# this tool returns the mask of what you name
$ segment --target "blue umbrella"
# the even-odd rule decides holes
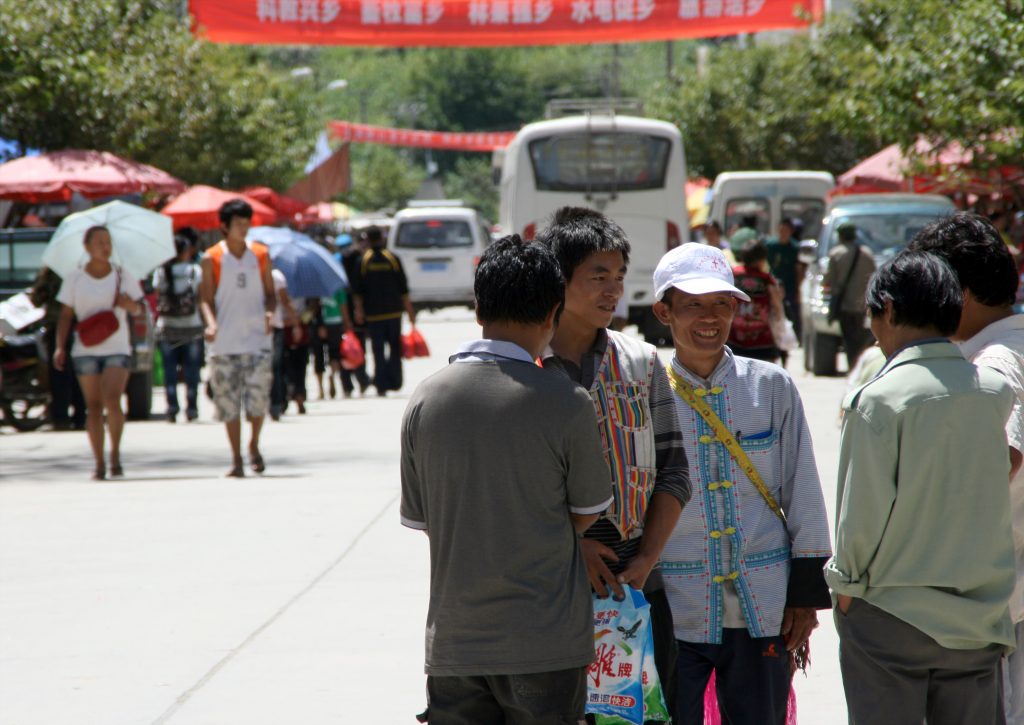
[[[262,226],[250,228],[246,240],[262,242],[268,246],[273,266],[283,273],[286,279],[289,294],[293,297],[322,297],[331,296],[343,287],[347,288],[349,283],[344,270],[325,248],[307,235],[287,228]]]

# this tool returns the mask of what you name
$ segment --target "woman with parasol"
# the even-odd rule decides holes
[[[79,269],[75,269],[64,278],[56,300],[63,304],[58,323],[54,366],[62,371],[67,363],[67,339],[74,317],[78,322],[71,357],[74,370],[82,389],[87,409],[87,430],[95,462],[94,480],[104,480],[107,473],[104,458],[104,412],[111,442],[110,459],[110,475],[123,476],[120,458],[120,442],[125,418],[120,404],[129,375],[131,349],[126,315],[143,313],[142,291],[138,281],[127,272],[111,263],[113,246],[109,230],[103,226],[94,226],[85,231],[83,242],[89,260]]]

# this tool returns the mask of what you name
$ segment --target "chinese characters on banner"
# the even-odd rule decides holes
[[[233,43],[370,45],[389,46],[484,46],[572,44],[577,43],[647,41],[727,35],[748,32],[805,27],[821,15],[823,0],[189,0],[197,34],[215,42]]]
[[[327,124],[333,137],[342,141],[361,143],[370,143],[409,147],[487,152],[507,146],[514,136],[514,132],[489,132],[467,133],[427,131],[383,127],[339,121],[332,121]]]

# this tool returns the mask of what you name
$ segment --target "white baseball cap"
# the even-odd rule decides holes
[[[722,251],[715,247],[704,244],[691,242],[672,249],[661,258],[654,273],[655,299],[660,301],[666,291],[672,287],[687,293],[696,295],[720,292],[726,292],[744,301],[750,301],[749,296],[737,288],[732,270]]]

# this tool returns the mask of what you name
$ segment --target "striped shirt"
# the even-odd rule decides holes
[[[736,356],[726,347],[724,357],[708,380],[700,378],[673,359],[672,368],[691,384],[734,434],[787,516],[788,527],[776,516],[703,419],[678,395],[674,400],[688,458],[692,461],[694,497],[683,511],[662,554],[661,570],[672,611],[676,638],[688,642],[721,643],[723,627],[745,625],[752,637],[778,636],[785,606],[826,608],[830,604],[822,568],[831,551],[827,517],[810,436],[799,394],[787,372],[773,364]],[[738,617],[729,617],[727,599],[734,594],[739,606]]]
[[[673,495],[684,507],[690,498],[691,490],[689,468],[682,435],[675,413],[674,396],[660,360],[655,359],[648,400],[651,413],[655,445],[655,481],[652,494],[662,492]],[[544,357],[544,368],[559,370],[588,390],[593,386],[609,345],[609,334],[601,328],[591,349],[582,357],[582,367],[547,350]],[[616,575],[624,570],[636,555],[639,549],[643,527],[639,528],[633,537],[624,540],[611,519],[603,516],[586,531],[584,536],[598,541],[613,550],[619,558],[619,562],[608,562],[609,569]],[[653,582],[657,582],[657,575],[652,575]]]

